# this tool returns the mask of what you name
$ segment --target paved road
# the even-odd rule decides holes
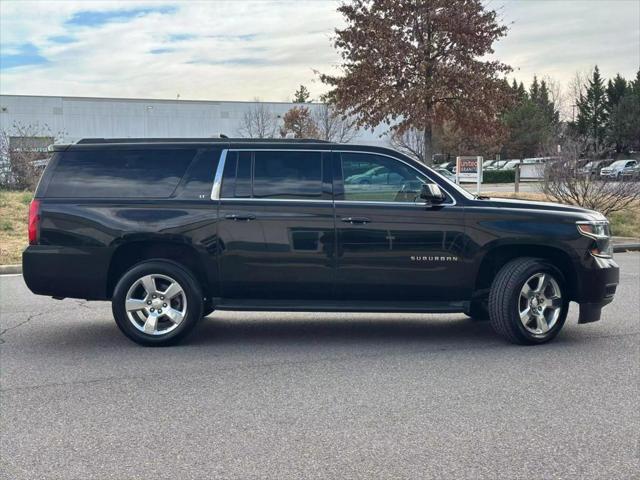
[[[108,304],[66,300],[61,302],[30,295],[19,276],[0,278],[1,333],[1,414],[0,470],[6,478],[117,478],[364,478],[591,478],[595,479],[638,478],[640,417],[638,408],[640,253],[618,254],[623,278],[616,301],[605,310],[603,322],[578,327],[574,307],[567,325],[554,344],[530,348],[511,346],[494,337],[488,324],[476,323],[461,315],[311,314],[215,314],[202,324],[188,345],[167,349],[143,349],[125,339],[114,326]]]

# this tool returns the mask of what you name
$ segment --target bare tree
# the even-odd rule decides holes
[[[316,126],[317,134],[319,139],[339,143],[347,143],[354,139],[358,134],[358,129],[355,120],[340,113],[334,106],[327,104],[322,104],[315,109],[312,114],[313,120]]]
[[[576,71],[570,82],[569,80],[567,99],[568,103],[567,110],[571,108],[570,115],[571,121],[575,121],[576,110],[579,99],[585,94],[589,76],[591,75],[591,71]],[[569,116],[569,112],[567,111],[567,116]]]
[[[424,163],[424,135],[422,131],[411,128],[401,133],[398,131],[391,131],[390,134],[389,142],[393,148],[413,158],[422,163]]]
[[[588,173],[581,172],[580,153],[583,147],[580,142],[573,140],[566,140],[562,146],[561,159],[547,164],[545,170],[545,181],[543,185],[544,192],[553,199],[560,202],[579,206],[599,211],[607,216],[615,212],[623,210],[640,199],[640,182],[634,181],[622,182],[607,178],[594,178]]]
[[[43,168],[43,163],[37,161],[47,159],[50,155],[47,150],[48,146],[56,142],[63,134],[54,135],[48,125],[32,124],[24,124],[17,122],[12,125],[10,131],[4,130],[0,131],[0,186],[4,188],[17,189],[35,189]]]
[[[257,98],[253,100],[257,103],[246,111],[242,117],[238,131],[242,136],[250,138],[275,138],[278,127],[278,119],[274,112]]]
[[[552,77],[547,75],[541,80],[545,81],[550,101],[554,104],[560,115],[561,119],[566,120],[571,118],[571,107],[567,105],[567,96],[563,90],[561,83]]]

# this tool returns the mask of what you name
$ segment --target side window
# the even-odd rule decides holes
[[[86,150],[73,150],[63,153],[58,162],[47,189],[46,195],[50,197],[91,198],[167,198],[171,196],[197,153],[197,149],[139,149],[125,150],[103,149],[88,149]]]
[[[428,183],[428,179],[415,170],[401,162],[388,157],[373,154],[353,153],[341,153],[341,159],[344,193],[341,199],[349,201],[414,202],[418,202],[422,184]]]
[[[213,182],[215,174],[220,157],[220,150],[201,150],[194,160],[184,176],[182,187],[179,187],[177,194],[179,199],[196,199],[201,200],[206,199],[210,199]]]
[[[253,198],[278,199],[313,199],[322,197],[322,165],[320,152],[296,151],[283,151],[255,151],[254,156]]]
[[[236,180],[234,197],[239,198],[250,198],[252,194],[251,172],[252,170],[252,152],[242,151],[238,153],[238,162],[236,172]]]

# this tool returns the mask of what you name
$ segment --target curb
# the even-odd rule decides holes
[[[640,243],[630,243],[628,244],[623,244],[613,245],[613,249],[614,253],[617,253],[631,251],[640,251]]]
[[[631,252],[636,252],[640,251],[640,243],[620,243],[622,244],[612,246],[614,253]],[[22,273],[22,265],[18,264],[19,265],[0,265],[0,275],[10,275],[18,273]]]
[[[18,274],[22,273],[22,265],[18,264],[14,265],[0,265],[0,275],[9,274]]]

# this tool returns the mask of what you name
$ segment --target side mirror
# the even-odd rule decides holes
[[[436,204],[444,202],[445,196],[442,192],[438,185],[434,183],[427,184],[422,184],[420,198],[425,200],[428,203],[432,203]]]

